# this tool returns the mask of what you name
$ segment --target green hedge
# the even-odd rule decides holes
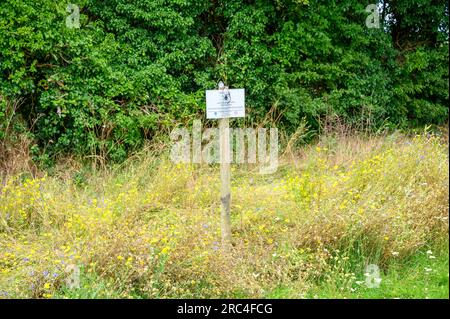
[[[59,153],[96,154],[112,160],[121,160],[157,132],[168,132],[176,122],[187,121],[205,114],[204,90],[212,88],[222,78],[232,87],[245,87],[247,92],[247,126],[260,122],[270,113],[270,119],[287,130],[294,130],[304,117],[314,128],[324,115],[335,114],[354,126],[363,123],[374,129],[384,126],[407,127],[446,121],[448,114],[448,3],[444,1],[423,0],[411,2],[406,0],[380,2],[382,24],[380,29],[366,27],[366,6],[373,1],[267,0],[240,1],[156,0],[77,0],[80,11],[80,28],[66,27],[67,2],[56,0],[5,0],[0,3],[0,94],[6,99],[25,98],[19,111],[37,140],[41,151],[51,156]],[[4,112],[0,108],[0,127]]]

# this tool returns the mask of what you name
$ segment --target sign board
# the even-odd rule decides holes
[[[217,90],[206,90],[206,103],[207,119],[235,118],[236,117],[245,117],[245,89],[221,89]]]

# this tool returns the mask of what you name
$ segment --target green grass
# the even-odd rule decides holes
[[[379,287],[368,288],[365,283],[363,274],[359,274],[359,282],[364,281],[359,285],[354,285],[349,289],[345,289],[341,290],[338,286],[331,283],[320,285],[313,288],[306,294],[305,298],[359,298],[366,299],[399,298],[403,299],[407,298],[422,299],[426,298],[437,299],[445,299],[449,298],[449,259],[448,242],[447,246],[432,254],[425,251],[420,251],[407,259],[397,262],[392,262],[386,270],[380,272],[381,281]],[[278,297],[283,298],[289,297],[290,294],[286,294],[286,290],[279,290],[277,294],[270,296],[274,298]]]
[[[82,271],[80,275],[80,279],[79,286],[75,288],[68,288],[64,285],[53,297],[59,299],[65,298],[70,299],[111,299],[120,298],[120,293],[115,290],[113,280],[106,280],[93,273],[87,273]]]
[[[436,299],[449,299],[449,252],[447,247],[438,249],[438,253],[429,254],[425,251],[421,251],[407,259],[390,264],[387,270],[381,272],[381,281],[379,287],[368,288],[365,283],[363,274],[359,274],[357,281],[364,283],[352,285],[353,291],[348,289],[341,290],[339,286],[332,283],[314,285],[306,294],[301,294],[292,287],[280,286],[268,292],[264,297],[273,299],[292,298],[319,298],[323,299],[338,298],[359,299],[406,298],[423,299],[427,298]],[[53,297],[57,298],[84,299],[109,298],[121,298],[121,293],[113,290],[116,285],[111,281],[107,281],[92,273],[82,272],[79,288],[73,289],[63,288]],[[246,293],[236,292],[234,298],[247,298]],[[132,298],[146,298],[137,292]]]

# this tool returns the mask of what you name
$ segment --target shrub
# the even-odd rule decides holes
[[[448,4],[443,1],[422,0],[416,9],[407,1],[385,1],[381,28],[371,30],[365,26],[367,1],[348,0],[337,3],[315,0],[266,1],[262,0],[214,2],[189,0],[171,1],[79,0],[80,28],[68,28],[65,23],[68,16],[66,1],[5,0],[0,6],[0,93],[11,100],[23,98],[24,102],[18,111],[28,123],[38,143],[36,151],[52,158],[58,154],[75,153],[105,160],[122,161],[130,151],[140,147],[145,139],[152,139],[158,131],[167,133],[177,122],[186,122],[205,114],[204,90],[214,88],[220,78],[233,87],[245,87],[247,92],[247,118],[236,123],[253,125],[266,120],[294,132],[304,117],[312,128],[318,128],[323,117],[336,114],[351,125],[377,129],[381,127],[404,127],[445,122],[448,114]]]

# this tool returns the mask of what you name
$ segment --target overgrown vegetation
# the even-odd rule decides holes
[[[448,112],[448,2],[425,0],[379,1],[381,25],[379,29],[366,27],[366,6],[374,1],[287,0],[283,1],[243,0],[212,1],[182,0],[173,1],[83,0],[73,1],[81,8],[80,29],[66,28],[67,1],[41,0],[5,0],[0,3],[0,139],[9,120],[7,104],[22,101],[15,114],[31,132],[36,144],[31,148],[33,157],[43,164],[52,164],[55,156],[75,153],[104,161],[123,161],[128,154],[142,146],[145,139],[154,139],[155,134],[168,133],[178,122],[186,122],[205,113],[204,90],[214,88],[220,78],[233,87],[245,87],[247,94],[247,117],[236,125],[276,124],[292,133],[304,117],[312,128],[318,129],[324,116],[337,115],[350,125],[376,131],[380,128],[402,128],[420,125],[445,122]]]
[[[303,147],[300,151],[286,152],[276,175],[258,175],[256,166],[233,167],[232,195],[233,248],[229,251],[222,249],[220,238],[219,172],[216,166],[173,164],[160,154],[146,150],[113,169],[94,171],[68,165],[48,176],[43,175],[33,179],[22,174],[8,180],[0,193],[0,297],[91,298],[273,297],[291,298],[354,297],[368,298],[421,297],[448,298],[448,218],[449,208],[448,147],[442,137],[427,132],[411,137],[396,134],[383,137],[366,137],[358,135],[324,135],[317,144]],[[368,263],[380,266],[382,280],[379,288],[367,288],[364,273]],[[81,276],[81,288],[71,290],[67,284],[66,265],[79,265]]]
[[[448,241],[449,188],[448,127],[449,77],[448,70],[449,4],[442,0],[378,0],[380,28],[368,28],[366,6],[375,1],[285,0],[202,0],[75,0],[69,11],[80,8],[80,28],[68,28],[67,0],[1,0],[0,13],[0,298],[255,298],[449,298]],[[232,165],[232,247],[225,249],[220,242],[219,170],[216,164],[175,164],[168,160],[170,130],[205,117],[205,90],[214,88],[219,80],[246,90],[246,117],[232,121],[232,125],[249,128],[276,126],[280,133],[280,165],[275,175],[260,175],[254,164]],[[367,286],[367,265],[379,266],[381,282],[377,289]],[[79,269],[80,287],[67,281],[74,269]],[[206,120],[205,127],[216,125]]]

